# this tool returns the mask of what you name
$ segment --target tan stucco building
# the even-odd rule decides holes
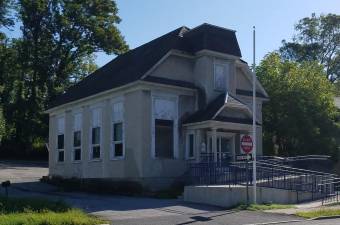
[[[234,31],[206,24],[193,28],[181,27],[150,42],[119,56],[56,98],[47,111],[50,115],[49,138],[49,172],[51,176],[86,178],[97,178],[136,181],[151,189],[157,189],[169,185],[185,173],[188,162],[209,160],[216,162],[221,162],[235,159],[235,155],[240,153],[239,140],[241,134],[250,134],[252,129],[252,81],[252,74],[247,63],[241,60],[241,54]],[[257,153],[262,154],[262,104],[268,97],[261,84],[257,81]]]

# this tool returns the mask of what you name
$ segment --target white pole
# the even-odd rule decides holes
[[[254,203],[255,205],[257,201],[256,190],[256,142],[257,138],[256,133],[256,82],[255,63],[255,26],[253,26],[253,77],[252,75],[253,81],[253,111],[253,117],[252,115],[253,121],[252,127],[253,131],[253,175],[253,189]]]

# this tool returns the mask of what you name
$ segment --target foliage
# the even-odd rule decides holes
[[[265,154],[274,154],[274,144],[278,146],[278,151],[280,155],[285,155],[322,154],[337,155],[337,139],[340,135],[339,128],[335,122],[338,116],[338,113],[334,105],[333,98],[332,84],[326,78],[323,68],[315,62],[304,62],[300,63],[296,62],[282,60],[279,54],[273,53],[266,56],[257,69],[257,74],[260,80],[270,97],[270,101],[266,103],[263,108],[264,148]]]
[[[10,10],[13,2],[11,1],[13,0],[0,0],[0,29],[3,25],[5,27],[9,27],[13,25],[14,23],[13,18],[11,18],[9,14],[10,14]]]
[[[0,143],[5,134],[5,120],[3,116],[3,111],[1,107],[0,110]]]
[[[260,211],[268,210],[279,209],[285,209],[294,208],[294,205],[280,204],[271,204],[267,203],[269,204],[248,204],[250,205],[243,204],[238,206],[237,209],[243,210]]]
[[[301,217],[308,218],[328,217],[331,216],[340,216],[340,209],[334,209],[328,208],[330,209],[325,208],[324,209],[308,211],[297,212],[296,215]]]
[[[0,214],[15,213],[22,213],[28,211],[37,212],[46,211],[61,212],[65,212],[71,209],[67,204],[61,201],[50,201],[46,199],[42,198],[28,198],[30,197],[22,198],[8,198],[1,196],[0,199]]]
[[[317,61],[324,66],[327,76],[332,82],[339,78],[340,72],[340,15],[330,14],[317,16],[313,13],[312,16],[301,19],[295,27],[295,29],[299,33],[294,37],[292,42],[283,41],[283,45],[280,49],[280,53],[284,59],[301,62],[304,61]]]
[[[31,225],[89,225],[100,224],[104,222],[93,217],[87,215],[83,212],[79,210],[70,208],[68,205],[63,202],[59,201],[50,201],[46,199],[38,198],[10,198],[0,197],[0,220],[2,225],[20,225],[24,224]]]
[[[33,212],[20,213],[6,214],[0,215],[0,220],[2,225],[23,225],[21,224],[30,225],[90,225],[103,224],[103,221],[91,216],[87,215],[83,211],[73,209],[66,212],[58,213],[48,211],[39,213]]]
[[[108,0],[89,0],[77,1],[55,0],[16,0],[17,19],[21,22],[22,37],[15,39],[3,39],[1,48],[5,50],[0,52],[0,87],[1,97],[0,101],[6,123],[6,134],[3,144],[19,150],[30,150],[33,144],[47,138],[48,130],[48,120],[47,115],[43,113],[53,99],[67,88],[80,80],[97,68],[94,62],[94,52],[103,51],[107,53],[120,54],[128,49],[123,37],[116,26],[121,21],[117,15],[118,10],[114,1]]]

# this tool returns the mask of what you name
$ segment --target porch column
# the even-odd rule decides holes
[[[202,134],[201,130],[195,130],[195,147],[194,149],[196,158],[196,162],[200,162],[201,148],[202,137],[200,136],[202,136],[201,132]]]
[[[217,139],[216,128],[213,128],[212,131],[212,151],[214,155],[214,162],[217,162]]]

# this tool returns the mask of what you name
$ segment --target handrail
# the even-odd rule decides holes
[[[258,156],[259,161],[260,160],[264,159],[264,160],[268,159],[272,159],[286,161],[290,161],[300,159],[330,159],[331,157],[332,156],[324,155],[303,155],[301,156],[284,157],[276,156]]]
[[[301,156],[285,158],[277,157],[262,157],[257,162],[258,186],[291,190],[311,192],[314,199],[315,198],[329,196],[334,192],[338,193],[338,189],[340,182],[340,178],[335,174],[298,168],[287,165],[286,163],[296,161],[308,159],[329,159],[329,156],[311,155],[309,156]],[[192,171],[188,174],[192,176],[191,181],[201,185],[210,185],[214,184],[221,185],[246,185],[252,182],[252,166],[248,166],[253,162],[214,162],[209,160],[209,161],[197,163],[189,163],[190,167]]]
[[[273,166],[286,169],[288,171],[298,171],[302,173],[303,172],[314,174],[323,175],[333,175],[334,177],[334,174],[321,172],[317,171],[303,169],[291,167],[279,165],[274,165],[269,163],[257,162],[257,164],[267,165],[268,166]],[[245,162],[234,162],[231,164],[245,164]],[[274,167],[270,167],[272,168]],[[276,167],[275,169],[277,169]]]

